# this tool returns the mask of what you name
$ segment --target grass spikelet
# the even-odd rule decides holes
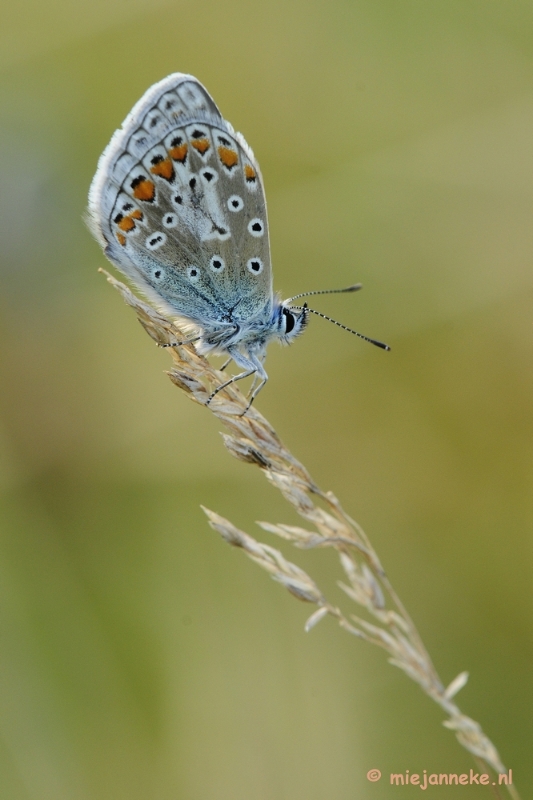
[[[125,285],[101,270],[136,313],[141,325],[158,345],[168,347],[174,366],[167,372],[171,381],[196,403],[204,406],[222,422],[228,432],[223,435],[224,445],[235,458],[257,467],[314,530],[278,523],[260,522],[261,528],[301,549],[330,547],[337,551],[341,569],[348,583],[338,582],[347,598],[359,608],[358,613],[346,612],[330,603],[322,590],[305,571],[285,558],[280,551],[253,538],[216,513],[204,508],[210,525],[229,544],[238,548],[299,600],[316,605],[317,609],[307,620],[305,628],[308,632],[326,616],[332,617],[343,630],[386,651],[389,661],[419,685],[426,695],[439,705],[446,716],[443,724],[454,732],[459,743],[472,754],[478,766],[500,775],[507,771],[495,747],[475,720],[463,714],[453,699],[466,682],[468,673],[462,673],[445,688],[413,622],[391,584],[365,532],[343,509],[335,495],[318,487],[306,469],[283,444],[268,421],[253,406],[246,412],[248,401],[234,384],[222,390],[208,407],[206,402],[214,388],[227,378],[196,352],[192,344],[178,345],[187,338],[187,333],[135,296]],[[512,784],[505,787],[513,800],[520,800],[516,787]]]

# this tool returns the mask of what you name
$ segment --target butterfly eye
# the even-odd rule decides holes
[[[293,314],[287,309],[283,307],[283,311],[285,326],[285,334],[289,333],[294,329],[295,323],[295,318]]]
[[[152,275],[154,279],[154,280],[159,281],[163,280],[165,276],[165,271],[159,267],[157,267],[157,268],[153,270]]]
[[[189,280],[193,283],[197,282],[199,279],[200,273],[198,267],[190,265],[187,269],[187,274],[189,278]]]
[[[264,232],[264,226],[263,222],[259,218],[255,218],[250,221],[248,225],[248,230],[251,235],[255,237],[261,237]]]
[[[164,227],[168,228],[172,228],[176,227],[178,220],[177,215],[172,213],[168,213],[163,216],[163,223]]]
[[[161,232],[157,232],[147,237],[145,244],[147,248],[152,251],[156,250],[164,245],[167,239],[166,233]]]
[[[258,258],[253,258],[248,260],[247,264],[247,268],[251,273],[255,275],[259,275],[263,270],[263,265],[262,261]]]
[[[227,205],[228,209],[233,212],[238,212],[244,207],[244,203],[241,197],[237,195],[233,195],[228,198]]]
[[[225,266],[225,262],[220,256],[216,255],[210,259],[210,268],[213,272],[218,273],[222,271]]]

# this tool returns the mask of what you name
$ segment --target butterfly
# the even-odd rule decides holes
[[[264,366],[268,342],[275,340],[288,345],[304,331],[312,312],[388,351],[389,346],[351,330],[309,307],[292,304],[296,299],[317,294],[357,291],[360,283],[341,289],[305,292],[282,301],[273,291],[266,204],[260,167],[245,139],[222,116],[216,104],[201,83],[191,75],[174,73],[152,86],[136,104],[101,156],[89,193],[89,224],[109,260],[133,282],[160,310],[189,324],[195,333],[177,345],[194,342],[200,354],[225,354],[242,370],[215,389],[207,400],[208,404],[223,387],[254,374],[248,408],[268,379]]]

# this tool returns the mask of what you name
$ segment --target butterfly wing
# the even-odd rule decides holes
[[[269,315],[272,304],[272,280],[265,198],[260,170],[248,144],[221,115],[215,103],[202,85],[192,76],[176,73],[151,87],[132,110],[102,155],[89,193],[89,211],[91,226],[110,260],[150,298],[165,310],[206,327],[228,322],[244,322]]]

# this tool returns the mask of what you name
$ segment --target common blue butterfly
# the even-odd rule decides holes
[[[299,297],[332,292],[351,292],[360,288],[359,283],[344,289],[302,293],[283,301],[273,293],[266,205],[260,168],[247,142],[223,117],[205,88],[195,77],[176,72],[151,87],[134,107],[101,156],[89,195],[89,222],[107,257],[161,310],[192,325],[195,331],[186,342],[196,342],[199,353],[226,353],[242,371],[214,390],[207,403],[225,386],[253,374],[259,383],[250,396],[249,406],[268,379],[264,366],[267,344],[274,339],[289,344],[304,331],[310,312],[331,319],[308,307],[291,305]],[[340,326],[388,351],[387,345]]]

